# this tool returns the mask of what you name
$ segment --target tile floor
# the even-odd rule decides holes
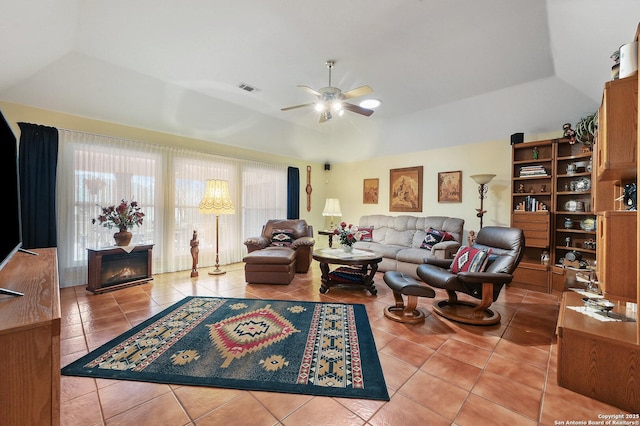
[[[226,275],[210,276],[207,268],[200,269],[198,278],[189,278],[189,271],[156,275],[154,280],[148,283],[99,295],[88,293],[83,286],[61,289],[62,320],[61,365],[65,365],[188,295],[348,302],[366,304],[391,400],[387,402],[158,384],[61,376],[61,424],[66,426],[113,425],[340,425],[555,425],[570,421],[597,421],[599,414],[624,413],[619,409],[562,388],[556,384],[556,340],[554,334],[559,302],[555,296],[513,288],[504,289],[494,307],[503,315],[501,324],[489,327],[467,326],[448,321],[430,312],[433,299],[421,299],[419,307],[430,314],[423,325],[406,325],[388,320],[383,315],[383,308],[393,304],[393,296],[379,272],[376,277],[377,297],[359,289],[333,288],[325,295],[319,293],[320,272],[316,261],[307,274],[298,274],[289,286],[245,284],[242,264],[225,265]]]

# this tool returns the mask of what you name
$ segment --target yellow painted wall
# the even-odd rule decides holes
[[[324,192],[325,188],[322,178],[323,164],[306,162],[298,159],[272,155],[221,144],[174,135],[97,120],[0,101],[0,109],[19,139],[20,131],[17,122],[24,122],[128,139],[166,146],[178,147],[216,155],[266,162],[282,164],[299,168],[301,177],[300,216],[317,229],[323,228],[324,218],[321,213],[324,206],[325,196]],[[311,212],[306,211],[306,168],[309,164],[312,168],[312,193]]]
[[[306,162],[298,159],[272,155],[211,142],[132,127],[9,103],[0,101],[0,108],[18,136],[20,132],[16,122],[26,122],[142,141],[161,145],[178,147],[223,156],[284,164],[300,168],[301,181],[300,208],[301,217],[307,220],[317,230],[329,228],[330,219],[321,215],[327,197],[339,198],[343,214],[342,220],[351,223],[358,223],[360,216],[367,214],[414,215],[435,215],[459,217],[465,219],[465,238],[469,230],[479,230],[479,222],[475,209],[479,207],[478,187],[469,176],[481,173],[497,174],[490,184],[484,206],[487,211],[484,217],[484,225],[508,226],[510,222],[510,178],[511,148],[508,136],[501,140],[473,143],[465,145],[383,157],[348,163],[332,164],[330,171],[325,171],[323,164]],[[403,213],[389,211],[389,169],[420,166],[424,167],[423,180],[423,212]],[[438,203],[437,198],[437,172],[462,170],[462,203]],[[379,204],[363,204],[363,182],[364,178],[379,178]],[[306,165],[312,166],[312,196],[310,213],[306,209]],[[560,137],[562,131],[541,135],[526,135],[526,141]],[[316,235],[319,246],[326,246],[326,238]]]
[[[339,198],[343,215],[342,220],[349,223],[358,223],[361,216],[371,214],[448,216],[463,218],[465,222],[465,240],[469,230],[478,230],[480,224],[475,211],[480,207],[478,186],[469,176],[476,174],[490,173],[497,175],[489,184],[484,206],[487,211],[483,219],[483,225],[509,226],[511,210],[511,148],[509,136],[502,140],[484,142],[378,158],[365,161],[332,165],[331,171],[325,172],[326,197]],[[423,213],[389,212],[390,189],[390,169],[408,167],[423,166]],[[439,203],[437,187],[438,172],[462,171],[462,202],[450,203]],[[363,179],[379,178],[379,204],[363,204]],[[561,131],[556,133],[541,135],[528,135],[527,141],[561,137]]]

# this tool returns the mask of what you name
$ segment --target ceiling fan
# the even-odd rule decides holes
[[[316,90],[304,85],[297,86],[317,97],[316,101],[284,108],[280,110],[285,111],[310,106],[315,106],[315,108],[320,114],[319,123],[323,123],[331,119],[335,113],[342,117],[345,110],[357,113],[368,117],[374,112],[372,109],[364,108],[344,101],[355,98],[374,92],[370,86],[366,85],[353,89],[343,93],[339,88],[331,86],[331,73],[336,61],[332,60],[328,60],[326,64],[329,70],[329,86]]]

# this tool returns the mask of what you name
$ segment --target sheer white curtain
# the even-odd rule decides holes
[[[246,236],[258,234],[268,218],[286,217],[286,166],[248,161],[159,146],[147,143],[68,130],[59,129],[60,139],[57,194],[58,246],[60,281],[62,287],[84,284],[87,278],[87,248],[112,246],[114,231],[91,223],[91,219],[98,216],[101,206],[116,205],[121,199],[137,201],[145,214],[143,226],[132,229],[134,236],[132,244],[153,244],[154,273],[191,269],[190,241],[193,231],[197,230],[200,243],[199,269],[215,265],[215,217],[197,213],[207,179],[223,179],[228,181],[236,210],[235,215],[220,215],[219,255],[222,265],[241,261],[246,250],[243,243]]]

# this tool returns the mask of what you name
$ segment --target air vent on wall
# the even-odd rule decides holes
[[[241,83],[237,86],[241,89],[248,92],[255,92],[261,90],[257,88],[244,83]]]

